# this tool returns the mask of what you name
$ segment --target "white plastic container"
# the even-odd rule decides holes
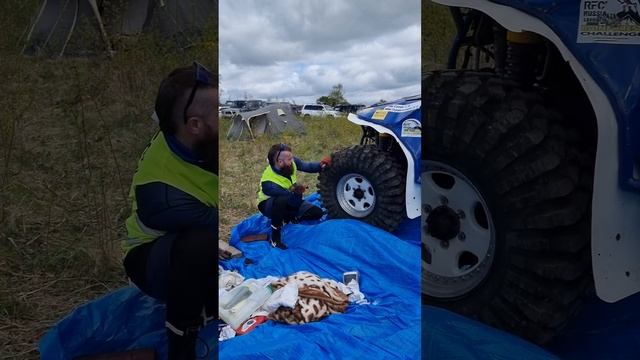
[[[219,299],[219,317],[234,329],[237,329],[245,321],[261,306],[265,303],[272,293],[271,286],[264,287],[254,282],[246,282],[229,291]]]

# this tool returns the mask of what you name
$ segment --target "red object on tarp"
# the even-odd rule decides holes
[[[250,318],[243,323],[239,328],[234,331],[236,331],[236,335],[243,335],[251,331],[261,324],[267,321],[267,316],[257,316]]]

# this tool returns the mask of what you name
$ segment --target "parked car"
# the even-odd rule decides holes
[[[223,106],[219,108],[219,117],[232,117],[239,112],[237,111],[239,110],[231,108],[227,106]]]
[[[266,106],[266,102],[262,100],[247,100],[245,105],[242,109],[243,112],[256,110],[262,107]]]
[[[367,106],[360,104],[344,104],[342,105],[338,105],[334,107],[334,111],[335,110],[341,113],[347,114],[352,113],[356,113],[360,110],[365,108]]]
[[[247,101],[245,100],[229,100],[225,102],[224,106],[226,106],[233,109],[241,109],[245,107],[247,103]]]
[[[313,116],[336,117],[340,116],[339,112],[335,111],[330,107],[326,105],[316,104],[306,104],[302,106],[301,115],[304,116]]]

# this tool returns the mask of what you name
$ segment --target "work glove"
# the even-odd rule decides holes
[[[324,155],[320,161],[320,163],[321,169],[325,169],[326,167],[330,167],[332,163],[332,159],[331,156],[327,155]]]
[[[303,184],[295,183],[291,186],[290,191],[300,195],[304,194],[304,193],[308,187]]]

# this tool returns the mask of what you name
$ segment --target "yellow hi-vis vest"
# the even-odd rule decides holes
[[[262,192],[262,183],[266,181],[270,181],[278,185],[288,191],[296,181],[296,174],[297,168],[295,162],[292,162],[292,173],[290,179],[277,173],[273,171],[272,167],[268,164],[261,177],[257,200],[258,204],[270,197]]]
[[[136,186],[154,182],[161,182],[176,188],[194,197],[209,207],[218,207],[219,194],[218,185],[218,176],[195,165],[184,161],[169,148],[162,132],[157,132],[139,160],[137,170],[134,175],[129,195],[132,200],[132,213],[126,221],[127,239],[122,241],[121,246],[125,255],[134,247],[152,241],[165,234],[165,232],[149,228],[142,223],[137,215],[137,203],[135,195]]]

